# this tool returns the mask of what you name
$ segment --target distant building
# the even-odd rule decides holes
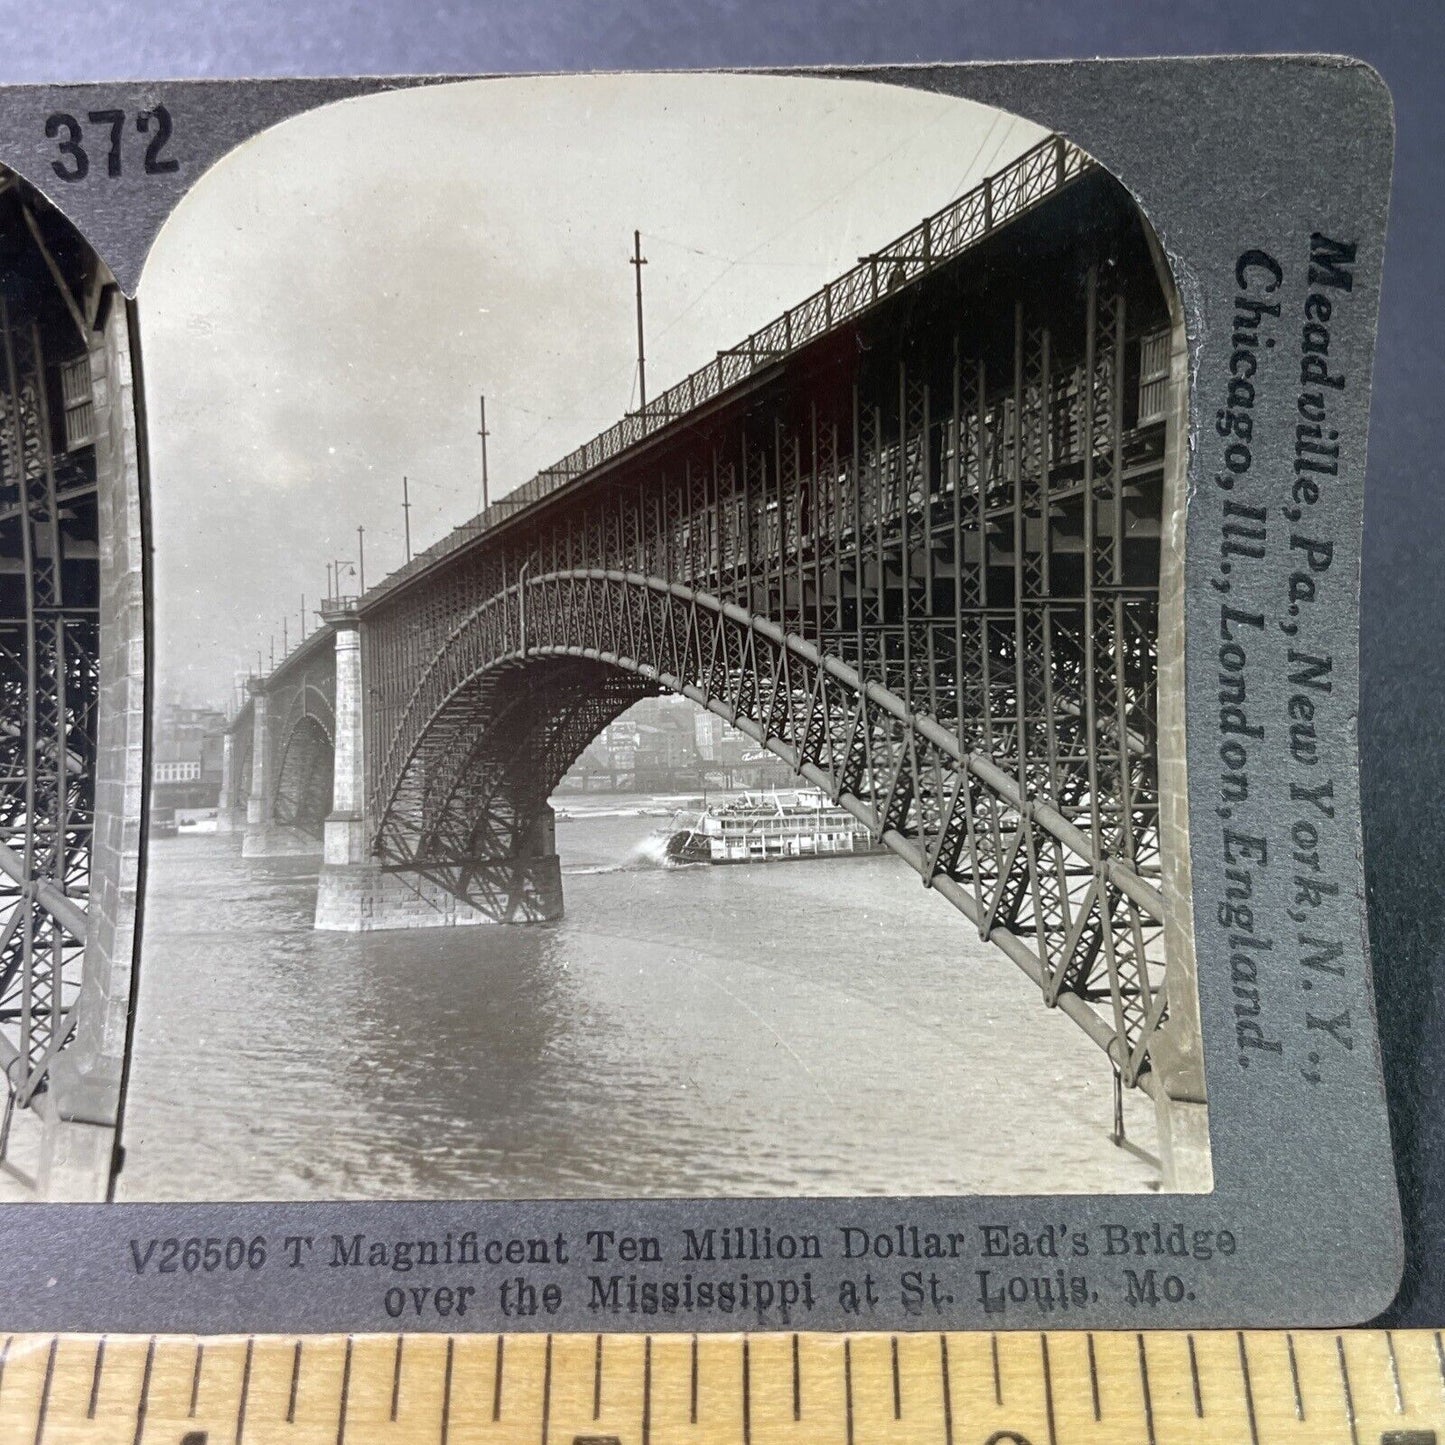
[[[601,731],[564,778],[558,791],[652,792],[699,791],[710,787],[751,788],[786,785],[796,780],[786,764],[718,716],[679,696],[645,698]]]
[[[158,809],[212,809],[218,805],[221,780],[225,714],[218,708],[192,706],[172,701],[163,705],[158,712],[152,752],[152,806]]]
[[[199,783],[202,775],[202,766],[200,760],[161,760],[154,763],[152,777],[154,784],[163,784]]]
[[[719,756],[719,751],[726,726],[722,718],[713,713],[697,709],[694,718],[694,735],[698,756],[703,760],[708,762],[715,761]]]

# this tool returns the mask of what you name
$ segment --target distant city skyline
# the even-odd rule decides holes
[[[161,232],[139,288],[152,459],[157,685],[178,699],[226,704],[236,674],[299,632],[302,593],[313,618],[333,561],[354,568],[363,526],[368,584],[404,561],[402,475],[409,477],[413,553],[478,511],[481,463],[477,396],[486,393],[491,493],[495,500],[637,406],[633,231],[643,234],[648,394],[657,393],[1028,148],[1045,133],[1036,125],[971,102],[873,83],[760,76],[660,75],[509,79],[441,85],[342,102],[280,125],[245,144],[200,181]]]

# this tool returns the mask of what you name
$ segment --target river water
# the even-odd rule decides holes
[[[1110,1143],[1111,1085],[1105,1058],[958,914],[891,855],[734,867],[661,867],[649,835],[666,820],[637,813],[655,799],[571,797],[557,826],[567,913],[557,924],[347,935],[312,931],[316,860],[242,861],[237,838],[194,833],[151,842],[137,1023],[118,1199],[478,1198],[1140,1191],[1158,1185],[1151,1104],[1140,1095],[1127,1098],[1131,1150]]]

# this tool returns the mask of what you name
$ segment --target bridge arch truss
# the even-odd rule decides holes
[[[1191,947],[1179,912],[1182,832],[1161,824],[1161,797],[1182,794],[1182,702],[1160,698],[1160,648],[1177,636],[1182,323],[1170,280],[1146,224],[1118,183],[1094,168],[960,260],[903,281],[864,316],[753,372],[746,381],[424,569],[364,599],[368,847],[384,866],[424,871],[465,893],[477,859],[520,847],[559,772],[630,698],[663,687],[723,715],[856,814],[1033,979],[1047,1005],[1067,1011],[1107,1053],[1124,1082],[1153,1090],[1170,1013],[1198,1007],[1165,978],[1169,952]]]

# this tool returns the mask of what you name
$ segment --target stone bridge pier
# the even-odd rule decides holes
[[[222,777],[217,810],[216,833],[233,834],[245,832],[246,808],[240,801],[240,794],[238,772],[240,761],[237,756],[237,740],[233,732],[227,732],[223,738],[222,765]]]
[[[323,609],[323,619],[334,629],[336,654],[335,747],[332,810],[325,821],[323,860],[318,887],[315,928],[347,932],[547,921],[562,917],[563,897],[552,810],[545,803],[530,812],[530,823],[512,838],[510,847],[493,855],[459,860],[449,856],[444,865],[407,867],[381,861],[369,849],[375,829],[366,809],[365,709],[360,626],[354,607]]]
[[[245,809],[241,857],[249,859],[315,855],[319,850],[318,840],[301,829],[278,821],[276,814],[276,797],[279,763],[276,732],[271,714],[273,703],[266,680],[253,678],[247,682],[252,704],[251,786]]]

